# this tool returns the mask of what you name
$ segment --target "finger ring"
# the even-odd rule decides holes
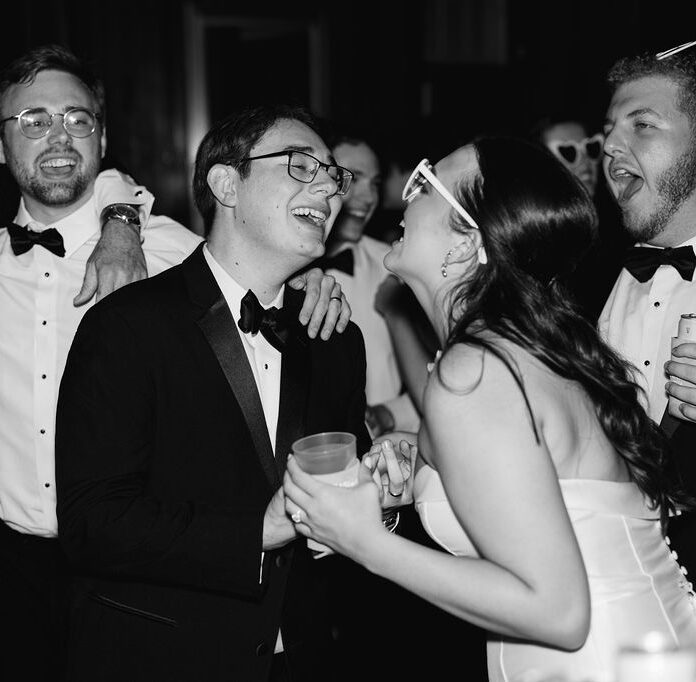
[[[302,519],[302,511],[298,508],[291,516],[291,520],[295,523],[300,523]]]
[[[394,493],[389,490],[388,489],[389,494],[394,497],[401,497],[403,494],[403,489],[402,491],[398,493]]]
[[[340,302],[342,301],[341,297],[336,296],[332,296],[331,298],[330,296],[330,300],[336,300]]]

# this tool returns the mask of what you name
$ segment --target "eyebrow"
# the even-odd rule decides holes
[[[318,153],[313,146],[309,146],[295,145],[289,144],[291,145],[286,145],[283,149],[283,151],[294,151],[303,152],[311,155],[316,158]],[[337,165],[334,156],[331,154],[329,154],[329,165]]]

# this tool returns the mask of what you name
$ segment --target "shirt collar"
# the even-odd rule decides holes
[[[18,225],[27,226],[34,231],[41,232],[50,227],[56,228],[63,238],[66,259],[72,255],[92,237],[99,233],[99,218],[96,211],[94,196],[93,194],[86,203],[69,215],[55,222],[46,225],[34,219],[26,207],[22,197],[15,220]]]
[[[203,254],[222,293],[234,318],[235,322],[239,321],[241,306],[241,300],[246,294],[248,290],[244,288],[234,279],[224,269],[214,258],[206,244],[203,247]],[[285,284],[280,289],[278,294],[268,305],[260,304],[266,309],[274,306],[279,309],[283,306]]]

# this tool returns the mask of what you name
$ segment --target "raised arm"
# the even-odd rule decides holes
[[[95,294],[97,301],[124,285],[148,277],[147,269],[142,246],[141,231],[148,221],[154,198],[143,186],[136,185],[130,177],[114,169],[101,172],[95,182],[94,192],[96,208],[100,218],[101,236],[87,262],[84,280],[80,291],[72,301],[75,306],[85,305]]]

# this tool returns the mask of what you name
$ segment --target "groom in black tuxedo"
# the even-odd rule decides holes
[[[309,114],[298,108],[265,106],[247,110],[216,125],[202,141],[196,159],[194,195],[209,229],[208,240],[181,265],[108,296],[85,315],[73,343],[61,385],[58,406],[56,455],[59,537],[77,572],[71,618],[69,677],[70,681],[202,681],[331,680],[341,662],[333,660],[326,588],[328,559],[314,560],[284,509],[281,479],[292,441],[310,433],[339,430],[357,434],[359,454],[370,448],[364,421],[365,352],[359,329],[353,324],[327,341],[309,339],[295,321],[300,300],[283,282],[324,252],[324,241],[351,177],[334,163]]]

